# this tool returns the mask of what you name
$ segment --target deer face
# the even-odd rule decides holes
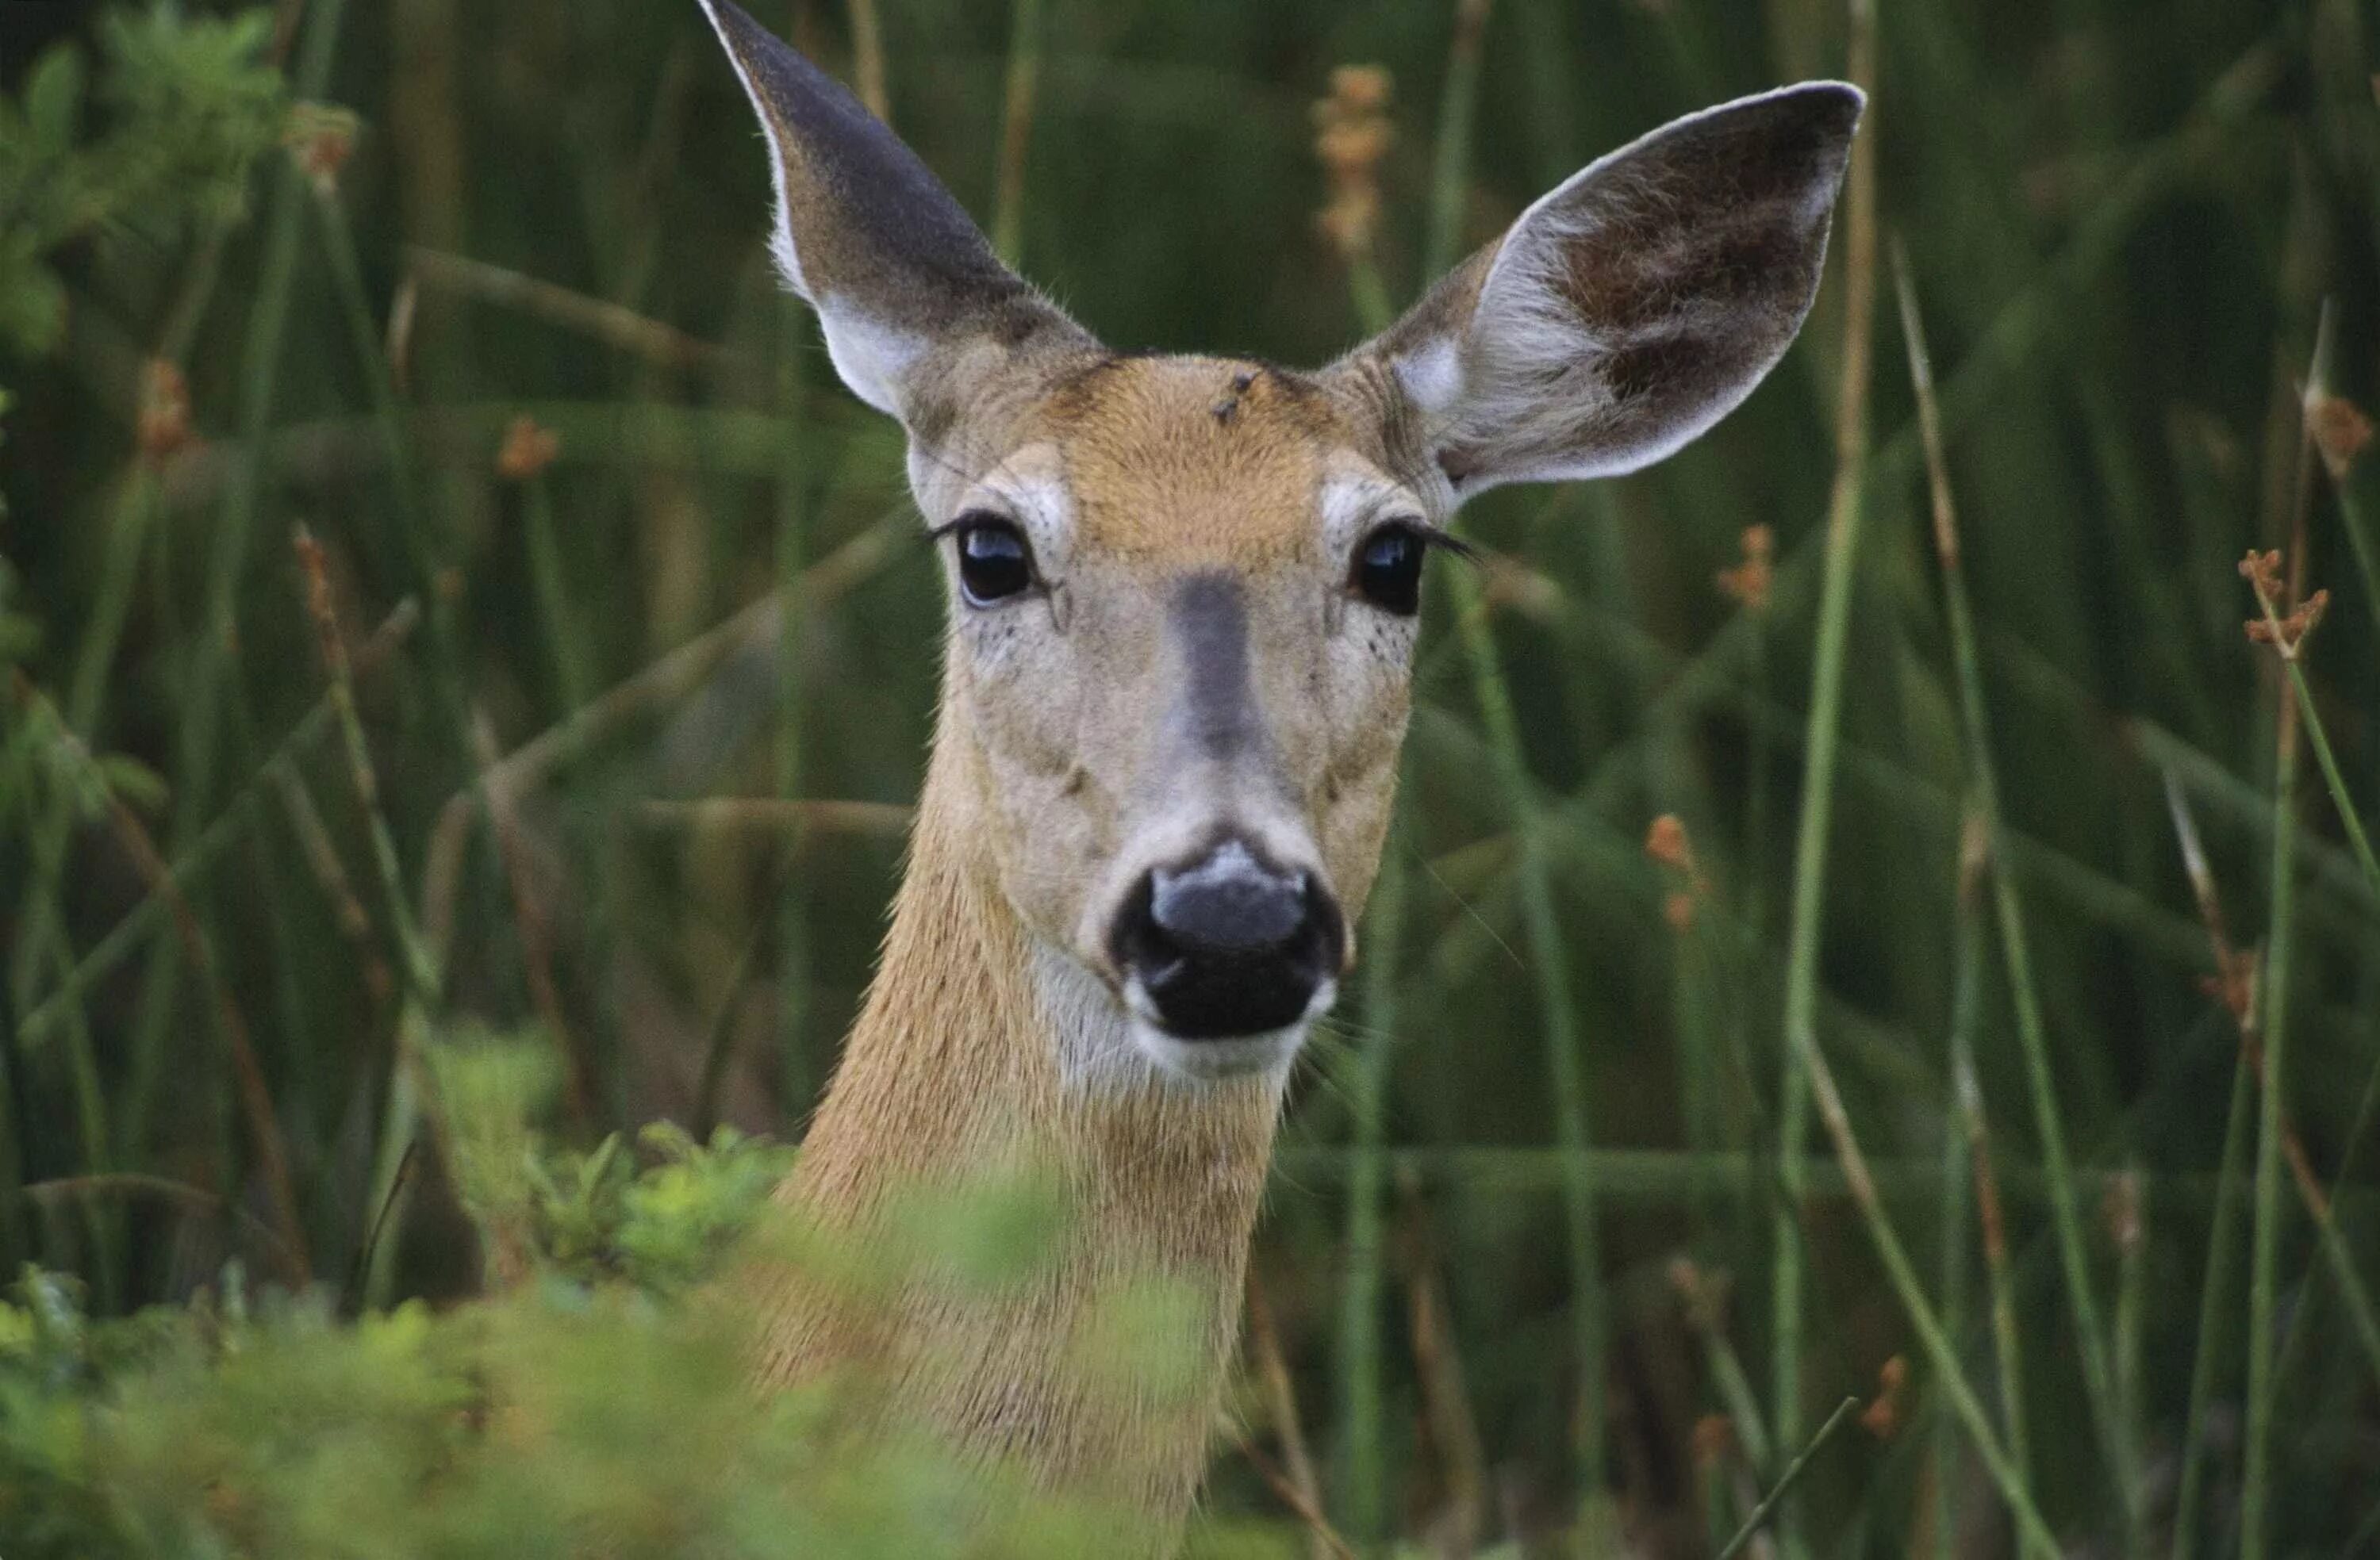
[[[818,308],[830,354],[851,390],[906,426],[911,485],[947,567],[951,620],[940,735],[966,778],[965,808],[1005,898],[1039,948],[1037,971],[1062,1033],[1120,1027],[1138,1061],[1190,1080],[1282,1069],[1335,993],[1388,829],[1424,567],[1463,498],[1500,482],[1613,475],[1661,457],[1701,432],[1749,393],[1789,345],[1814,296],[1860,95],[1834,83],[1790,89],[1680,121],[1597,163],[1546,197],[1382,336],[1314,375],[1229,358],[1113,356],[1007,271],[924,165],[846,93],[726,0],[703,0],[765,127],[779,200],[773,248],[788,284]]]

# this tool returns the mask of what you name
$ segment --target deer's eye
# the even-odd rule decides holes
[[[973,606],[988,606],[1027,590],[1034,583],[1032,554],[1025,536],[1014,523],[988,512],[963,516],[954,528],[960,579],[965,599]]]
[[[1420,577],[1427,543],[1411,526],[1391,522],[1370,532],[1357,547],[1353,560],[1350,584],[1354,592],[1369,604],[1399,616],[1412,616],[1418,611]]]

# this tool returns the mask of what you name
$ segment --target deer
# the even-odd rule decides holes
[[[945,574],[948,602],[938,712],[905,866],[873,980],[778,1200],[823,1226],[868,1240],[902,1187],[957,1185],[990,1165],[1050,1165],[1078,1209],[1051,1261],[1014,1292],[963,1299],[924,1278],[855,1318],[791,1276],[758,1282],[759,1384],[785,1384],[865,1348],[900,1407],[971,1453],[1137,1514],[1163,1549],[1191,1512],[1237,1339],[1246,1264],[1293,1061],[1346,977],[1391,819],[1426,566],[1465,500],[1500,485],[1611,478],[1669,456],[1736,408],[1780,359],[1813,306],[1864,94],[1839,81],[1795,84],[1680,118],[1599,159],[1542,197],[1378,336],[1310,373],[1245,357],[1113,353],[1011,271],[922,161],[829,75],[728,0],[699,0],[759,121],[774,193],[768,243],[784,285],[812,308],[841,383],[905,429],[907,482]],[[1147,1273],[1178,1284],[1192,1378],[1178,1392],[1102,1391],[1075,1348],[1102,1296]]]

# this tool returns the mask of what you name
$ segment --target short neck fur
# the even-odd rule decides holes
[[[1025,1164],[1060,1175],[1076,1210],[1055,1260],[1013,1291],[964,1297],[920,1280],[863,1320],[838,1314],[795,1288],[776,1290],[767,1318],[765,1375],[779,1382],[854,1355],[889,1384],[892,1412],[925,1419],[978,1455],[1014,1458],[1042,1486],[1122,1505],[1169,1530],[1187,1513],[1205,1459],[1206,1440],[1235,1341],[1245,1263],[1281,1103],[1281,1081],[1264,1077],[1188,1086],[1132,1068],[1093,1081],[1069,1076],[1049,985],[1050,964],[1002,896],[978,831],[972,747],[946,707],[880,968],[783,1199],[860,1240],[903,1191],[957,1189]],[[1196,1377],[1176,1393],[1117,1390],[1080,1368],[1085,1344],[1121,1290],[1155,1277],[1191,1312]]]

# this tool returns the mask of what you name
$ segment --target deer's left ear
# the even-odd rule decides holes
[[[751,101],[769,145],[777,203],[771,249],[786,284],[818,310],[831,357],[844,381],[862,400],[904,420],[913,435],[930,442],[990,377],[1096,350],[1096,342],[1002,264],[966,212],[910,150],[839,84],[728,0],[700,0]]]
[[[1817,290],[1834,205],[1865,98],[1851,85],[1813,82],[1743,100],[1679,120],[1597,162],[1532,205],[1504,236],[1445,277],[1403,320],[1352,356],[1387,369],[1414,415],[1425,453],[1463,498],[1501,483],[1611,476],[1659,460],[1703,432],[1741,402],[1778,361],[1799,330]]]

